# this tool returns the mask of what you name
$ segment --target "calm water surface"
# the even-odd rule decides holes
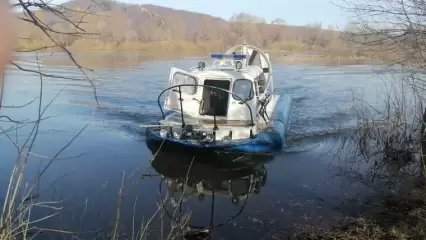
[[[197,60],[165,61],[140,61],[130,67],[112,65],[104,62],[89,74],[96,86],[101,109],[93,110],[96,104],[91,85],[75,68],[61,63],[62,55],[40,57],[47,62],[41,66],[44,73],[66,76],[74,80],[43,77],[43,108],[56,96],[44,115],[47,119],[42,121],[36,142],[29,160],[24,181],[30,185],[36,183],[37,176],[49,163],[51,158],[69,142],[85,125],[89,124],[79,137],[54,160],[41,177],[36,192],[36,201],[60,201],[59,205],[63,207],[59,215],[42,223],[46,227],[76,232],[98,230],[105,235],[112,232],[123,173],[125,180],[120,214],[121,232],[130,238],[133,226],[138,230],[142,219],[146,222],[155,214],[148,229],[149,236],[155,237],[168,232],[171,218],[182,221],[186,214],[190,213],[189,225],[203,227],[212,226],[214,239],[247,239],[272,238],[277,232],[290,231],[296,223],[319,222],[345,214],[357,214],[357,203],[373,192],[356,178],[347,176],[348,166],[332,159],[347,131],[355,126],[354,114],[352,109],[354,96],[364,99],[372,104],[379,104],[376,92],[383,88],[383,81],[389,77],[384,74],[377,74],[372,66],[345,66],[339,67],[274,65],[275,87],[278,92],[290,93],[294,97],[289,137],[289,147],[271,157],[243,157],[251,164],[235,164],[231,166],[209,166],[206,161],[226,161],[228,156],[197,156],[193,162],[193,156],[180,152],[160,151],[152,165],[150,161],[157,148],[146,145],[143,131],[137,125],[154,121],[160,114],[157,104],[157,95],[167,86],[170,66],[187,67],[197,64]],[[36,98],[40,90],[40,77],[34,74],[22,72],[10,67],[6,80],[4,106],[22,105]],[[3,159],[0,163],[0,192],[5,193],[17,151],[10,139],[3,135],[0,139]],[[2,114],[17,120],[28,121],[36,119],[38,108],[37,101],[24,108],[4,108]],[[24,142],[33,125],[20,125],[18,130],[8,132],[8,136],[19,144]],[[26,56],[20,63],[29,69],[38,69],[33,56]],[[156,212],[160,199],[165,199],[166,213]],[[82,239],[93,239],[96,233],[80,233]],[[16,125],[2,121],[1,128],[6,129]],[[53,234],[45,232],[39,236],[46,239]],[[44,209],[34,214],[46,214]],[[183,201],[180,207],[177,203],[181,197]],[[0,194],[0,200],[4,199],[4,194]],[[111,58],[115,55],[104,55]]]

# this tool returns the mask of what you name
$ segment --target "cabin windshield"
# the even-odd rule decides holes
[[[182,73],[175,73],[173,77],[173,81],[172,85],[195,84],[193,85],[195,86],[183,86],[181,87],[181,91],[188,94],[193,95],[195,94],[197,89],[195,85],[196,83],[197,85],[197,81],[194,77],[186,75]]]
[[[235,94],[242,99],[246,101],[252,99],[254,95],[252,84],[252,83],[250,80],[246,79],[236,79],[233,85],[233,93]],[[233,98],[236,100],[241,100],[234,96],[233,94]]]

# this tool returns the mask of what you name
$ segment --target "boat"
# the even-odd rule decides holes
[[[172,66],[169,77],[169,86],[159,93],[157,101],[161,112],[161,118],[155,123],[146,127],[146,140],[160,143],[201,150],[228,151],[255,153],[270,153],[282,149],[285,145],[286,133],[290,122],[291,96],[287,94],[279,94],[274,91],[274,83],[271,62],[267,53],[252,45],[243,44],[235,46],[222,53],[213,53],[207,61],[200,61],[196,67],[185,70]]]

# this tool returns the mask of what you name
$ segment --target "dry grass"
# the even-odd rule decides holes
[[[155,160],[158,154],[162,149],[163,143],[159,148],[147,165],[143,169],[139,169],[127,176],[123,171],[122,180],[118,194],[116,210],[116,217],[114,223],[113,231],[109,238],[115,240],[124,239],[128,239],[124,233],[119,230],[122,229],[121,218],[121,209],[124,198],[125,186],[133,177],[138,176],[138,173],[145,171],[148,166]],[[157,204],[157,208],[147,221],[142,219],[139,229],[135,225],[137,198],[135,199],[133,207],[133,215],[131,235],[133,240],[145,240],[149,235],[149,229],[152,222],[159,217],[162,225],[164,225],[164,219],[162,218],[165,208],[166,203],[169,199],[168,194],[166,197],[159,200]],[[171,221],[169,229],[166,233],[163,227],[160,229],[161,239],[175,239],[183,235],[187,228],[187,225],[190,218],[190,213],[186,213],[180,217],[178,222]],[[185,192],[187,185],[188,175],[191,170],[192,162],[188,169],[183,190]],[[178,202],[178,206],[183,202],[183,194]],[[177,206],[174,210],[172,218],[176,215],[178,208]],[[167,238],[163,237],[167,234]]]
[[[366,57],[346,56],[321,55],[315,56],[307,56],[289,55],[286,56],[280,56],[276,61],[283,64],[310,64],[333,65],[354,65],[363,64],[374,60]]]
[[[93,231],[83,232],[44,228],[39,226],[46,220],[52,218],[59,214],[63,210],[62,206],[62,202],[37,202],[36,199],[39,195],[37,189],[39,190],[38,181],[34,184],[24,184],[23,180],[28,159],[33,153],[31,152],[32,146],[36,140],[39,125],[41,121],[37,120],[34,124],[33,132],[29,136],[23,145],[19,145],[6,133],[4,133],[9,140],[13,142],[19,151],[19,155],[13,168],[0,217],[0,240],[32,239],[42,232],[49,232],[77,239],[85,239],[84,234],[96,235],[95,239],[104,238],[116,240],[123,239],[129,239],[127,233],[123,231],[124,227],[122,223],[121,212],[122,204],[125,197],[125,185],[131,180],[138,176],[142,169],[138,169],[132,173],[127,175],[123,172],[121,184],[117,196],[116,215],[112,229],[94,229]],[[135,225],[137,215],[136,210],[137,197],[134,202],[133,215],[133,225],[131,230],[132,240],[142,240],[148,237],[151,223],[164,211],[164,206],[168,199],[167,197],[158,201],[158,207],[150,218],[146,222],[142,219],[140,227]],[[173,239],[184,234],[190,215],[186,214],[177,222],[171,222],[170,230],[162,235],[167,235],[167,239]],[[85,128],[78,132],[54,157],[50,157],[50,161],[39,174],[39,178],[43,175],[53,161],[57,158],[59,154],[71,144],[82,132]],[[30,213],[34,212],[35,208],[40,208],[47,209],[50,213],[37,219]],[[39,103],[39,118],[40,120],[44,112],[56,97],[43,109],[41,106],[41,99]],[[151,160],[145,168],[154,161],[161,148],[151,158]],[[42,77],[40,77],[40,93],[43,87]],[[183,196],[178,202],[180,204],[183,200]],[[25,148],[27,142],[31,144]],[[187,171],[189,175],[190,167]],[[42,99],[42,93],[39,98]],[[178,208],[173,212],[175,214]]]
[[[67,47],[75,53],[82,52],[137,52],[145,55],[150,59],[166,59],[206,55],[212,52],[222,51],[231,46],[224,46],[222,42],[212,41],[201,42],[179,41],[143,42],[130,42],[116,43],[106,42],[95,39],[85,39],[83,38],[76,41],[71,45]],[[317,56],[299,56],[292,54],[284,56],[282,52],[297,53],[312,52],[311,48],[299,41],[284,41],[268,44],[264,47],[275,59],[277,56],[279,62],[287,64],[296,64],[300,63],[309,64],[320,64],[337,65],[358,64],[375,58],[362,56],[357,56],[348,50],[344,51],[340,49],[331,49],[327,52],[323,52],[313,51],[322,54]],[[52,51],[52,48],[44,46],[50,46],[50,43],[44,43],[40,41],[26,40],[21,39],[18,44],[19,51],[30,51],[35,49],[40,50]],[[58,47],[54,51],[61,51]]]
[[[369,216],[357,218],[346,218],[342,219],[329,229],[323,229],[310,226],[298,226],[298,230],[292,239],[308,239],[312,240],[333,239],[342,239],[354,240],[369,239],[373,240],[404,239],[426,239],[426,188],[423,186],[413,190],[409,194],[402,196],[391,196],[386,198],[381,202],[373,207]],[[310,232],[305,230],[310,228]]]
[[[358,218],[344,217],[328,224],[326,227],[310,226],[297,226],[297,230],[291,239],[309,239],[313,240],[326,239],[348,239],[352,240],[371,239],[426,239],[426,186],[420,172],[420,154],[422,121],[422,110],[421,99],[417,92],[408,85],[400,82],[396,84],[390,84],[388,91],[384,90],[386,96],[384,100],[385,109],[379,109],[358,99],[355,109],[359,121],[353,137],[343,142],[339,149],[344,149],[345,153],[336,159],[350,163],[348,172],[356,171],[362,174],[364,183],[375,183],[370,186],[375,188],[380,197],[367,205],[366,210],[360,213]],[[368,167],[368,171],[360,172],[357,167],[361,164]]]
[[[21,145],[13,140],[3,128],[3,133],[14,145],[18,151],[18,155],[10,177],[5,199],[0,217],[0,228],[1,232],[0,237],[3,239],[24,239],[31,238],[28,233],[30,232],[39,230],[34,225],[39,222],[59,214],[56,212],[39,219],[31,219],[31,211],[36,207],[48,208],[54,211],[60,210],[60,207],[56,207],[57,202],[33,202],[33,196],[35,196],[36,185],[23,185],[23,181],[28,160],[37,137],[39,128],[43,115],[46,110],[54,100],[56,96],[42,109],[43,87],[43,78],[40,74],[40,89],[38,105],[38,116],[34,123],[32,130],[25,142]],[[63,149],[55,156],[50,158],[51,162],[63,151]],[[77,135],[67,146],[79,135],[78,133]],[[39,177],[45,172],[42,172]],[[40,72],[40,65],[38,69]]]
[[[87,125],[79,132],[54,156],[42,156],[31,151],[37,139],[40,123],[44,120],[43,115],[62,90],[46,105],[42,107],[43,91],[43,77],[76,80],[70,77],[43,72],[40,66],[34,70],[21,65],[15,62],[10,63],[21,71],[34,73],[40,76],[40,92],[37,99],[22,106],[0,106],[4,108],[23,108],[38,100],[38,115],[36,120],[28,122],[16,121],[6,116],[1,116],[17,126],[5,130],[0,126],[3,135],[13,143],[18,153],[16,160],[11,173],[5,197],[0,214],[0,240],[25,239],[32,239],[42,232],[49,232],[67,235],[77,239],[81,232],[42,228],[40,224],[44,221],[58,215],[62,209],[61,202],[43,202],[37,201],[40,179],[60,154],[76,140],[85,129]],[[96,40],[82,39],[75,41],[73,45],[69,46],[58,39],[71,36],[79,38],[90,34],[80,28],[80,23],[84,22],[83,17],[75,21],[62,12],[68,11],[59,11],[55,5],[39,1],[20,1],[13,5],[25,12],[25,21],[41,33],[45,41],[28,38],[18,40],[16,51],[36,53],[36,59],[38,63],[37,52],[45,51],[49,52],[56,51],[64,52],[72,63],[91,84],[93,88],[93,94],[99,107],[95,86],[92,80],[86,73],[88,69],[77,62],[70,50],[88,51],[87,49],[103,51],[112,50],[127,51],[131,50],[154,51],[167,55],[168,52],[191,51],[197,52],[201,46],[190,46],[183,43],[173,43],[137,44],[117,45],[105,44]],[[33,7],[52,13],[71,24],[71,30],[59,33],[43,22],[43,17],[36,16]],[[121,227],[120,209],[124,196],[124,187],[126,183],[134,174],[127,176],[123,172],[123,180],[118,193],[117,211],[113,229],[108,229],[108,238],[123,239],[120,231]],[[47,164],[38,174],[36,182],[32,183],[24,183],[24,176],[28,175],[27,165],[31,155],[47,159]],[[162,208],[162,204],[159,204],[159,208],[147,223],[142,222],[140,230],[136,231],[137,227],[133,225],[133,239],[145,239],[147,235],[147,230],[151,221]],[[9,133],[16,131],[23,126],[27,126],[33,124],[31,131],[23,143],[13,140]],[[47,209],[49,213],[39,218],[33,214],[36,208]],[[91,15],[89,8],[78,12],[85,16]],[[94,230],[91,234],[99,233],[99,230]],[[173,232],[168,235],[173,239]]]

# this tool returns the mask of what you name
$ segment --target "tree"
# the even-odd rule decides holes
[[[380,53],[382,57],[392,61],[396,64],[403,65],[415,65],[418,67],[416,71],[423,71],[426,61],[425,57],[426,43],[426,0],[421,0],[341,0],[345,3],[341,7],[348,12],[354,14],[355,20],[351,21],[350,29],[346,29],[345,39],[353,43],[361,45],[367,49],[375,49],[375,53]]]
[[[394,128],[387,132],[394,132],[390,135],[385,133],[386,148],[380,150],[387,155],[388,150],[403,152],[408,149],[410,145],[420,149],[425,149],[425,130],[426,113],[422,116],[426,84],[425,74],[426,70],[426,0],[340,0],[344,3],[340,7],[353,15],[353,20],[345,31],[344,38],[355,46],[359,46],[363,52],[378,56],[389,62],[388,67],[393,67],[403,74],[398,77],[397,82],[400,86],[394,89],[392,93],[388,93],[387,114],[385,122],[391,123]],[[413,140],[412,134],[416,132],[421,129],[420,134],[422,141]],[[420,171],[425,178],[425,159],[420,162]],[[410,101],[414,102],[414,106],[404,105]],[[403,163],[404,159],[398,156],[397,160]],[[406,100],[407,96],[413,99]],[[411,121],[405,116],[410,116]]]
[[[12,61],[11,64],[22,71],[37,73],[40,77],[40,93],[37,99],[21,106],[5,106],[0,101],[0,108],[21,108],[29,105],[37,100],[38,104],[38,113],[36,120],[32,121],[18,121],[6,116],[0,116],[0,118],[6,119],[17,126],[4,130],[0,133],[6,136],[12,141],[18,152],[14,167],[10,177],[8,187],[0,214],[0,239],[28,238],[29,230],[34,228],[30,219],[31,208],[34,207],[32,203],[25,205],[23,202],[33,198],[37,193],[32,192],[38,187],[31,186],[23,193],[22,184],[27,163],[37,137],[40,123],[44,119],[43,114],[52,102],[43,107],[42,105],[43,91],[43,77],[48,77],[68,79],[74,78],[42,72],[40,65],[36,70],[24,67],[17,63]],[[86,73],[87,69],[80,65],[74,58],[71,52],[67,49],[69,37],[76,38],[80,38],[89,35],[81,26],[85,17],[91,14],[90,10],[90,6],[85,10],[77,10],[60,5],[56,5],[42,0],[17,0],[12,6],[18,21],[14,29],[18,31],[21,27],[26,28],[35,28],[39,31],[19,37],[21,40],[48,39],[50,44],[27,49],[17,48],[15,52],[34,52],[38,64],[38,57],[37,52],[40,50],[59,49],[65,52],[86,78],[86,79],[92,83],[94,94],[97,101],[95,84],[88,77]],[[7,132],[16,130],[24,124],[33,124],[32,129],[27,138],[23,143],[17,143],[10,138]],[[47,169],[60,153],[68,147],[81,133],[85,128],[76,134],[54,157],[47,157],[49,160],[45,167],[38,175],[36,186]],[[23,198],[22,202],[18,199],[22,194]],[[51,215],[39,220],[42,220],[54,216]],[[63,22],[58,25],[58,21]],[[62,24],[66,23],[66,27]],[[3,94],[3,86],[1,90]]]
[[[38,38],[48,40],[49,44],[28,49],[15,49],[16,52],[36,52],[41,50],[58,49],[66,53],[75,65],[92,85],[96,102],[98,103],[95,86],[86,73],[89,69],[82,66],[76,61],[73,55],[68,49],[68,45],[76,39],[88,37],[92,35],[98,35],[95,33],[88,33],[82,26],[85,22],[85,18],[94,14],[91,10],[95,7],[102,7],[94,1],[84,9],[74,9],[63,4],[59,5],[41,0],[18,0],[17,3],[12,4],[12,8],[15,12],[19,12],[17,15],[18,23],[17,21],[18,29],[21,26],[35,27],[38,31]],[[34,70],[25,68],[14,62],[10,63],[22,71],[27,71],[34,72]],[[39,70],[37,73],[47,77],[52,77],[65,78],[62,76],[58,76],[44,73]],[[32,39],[35,39],[35,36],[28,36]],[[23,40],[28,40],[28,38],[19,38]]]

